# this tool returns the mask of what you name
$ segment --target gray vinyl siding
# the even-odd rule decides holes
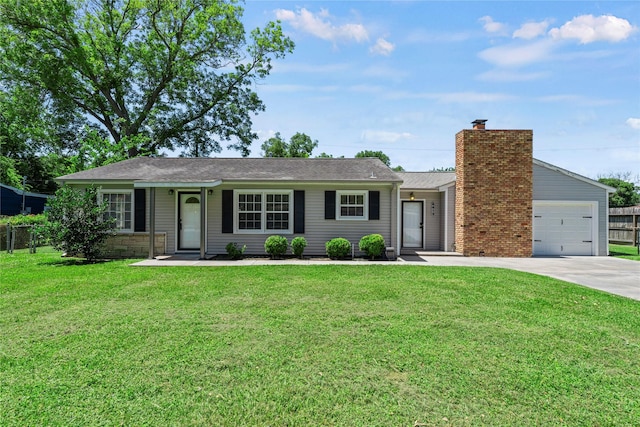
[[[440,246],[439,249],[443,251],[452,251],[452,245],[454,241],[455,219],[455,186],[449,186],[446,191],[440,191],[441,215],[442,215],[441,226]]]
[[[535,164],[533,166],[533,201],[596,201],[598,204],[598,246],[596,255],[604,256],[608,254],[607,218],[608,204],[608,196],[606,190],[578,179],[572,177],[560,172]]]
[[[221,200],[222,190],[255,189],[272,189],[305,190],[305,234],[288,234],[282,233],[290,242],[295,236],[303,236],[308,242],[304,254],[312,256],[321,256],[326,254],[325,243],[335,237],[342,237],[348,239],[356,248],[356,255],[361,255],[358,250],[358,244],[361,237],[368,234],[377,233],[383,236],[388,246],[391,241],[392,231],[392,196],[396,197],[390,186],[386,186],[366,188],[355,186],[328,187],[322,186],[260,186],[253,185],[239,186],[231,186],[223,185],[214,189],[213,196],[209,198],[208,213],[207,254],[226,254],[226,245],[231,242],[246,246],[245,255],[265,255],[264,242],[269,235],[281,233],[261,233],[256,234],[222,233],[222,205]],[[324,199],[326,190],[375,190],[380,191],[380,220],[324,220]]]

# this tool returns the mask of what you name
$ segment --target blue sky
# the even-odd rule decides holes
[[[259,156],[261,143],[279,131],[286,140],[299,131],[320,142],[313,155],[322,153],[350,157],[365,149],[383,151],[391,158],[392,166],[401,165],[405,170],[414,171],[453,166],[455,133],[470,126],[474,119],[488,119],[487,129],[534,129],[534,157],[592,178],[622,172],[640,174],[640,3],[628,1],[581,2],[577,1],[484,2],[474,1],[246,1],[244,19],[247,31],[277,18],[296,45],[294,53],[276,62],[270,76],[255,88],[268,109],[254,118],[254,129],[261,137],[252,147],[252,156]],[[233,151],[221,155],[238,156]]]

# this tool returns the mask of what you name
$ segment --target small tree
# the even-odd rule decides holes
[[[80,254],[89,261],[95,261],[101,255],[104,244],[109,235],[115,235],[115,218],[108,218],[104,216],[107,206],[106,202],[98,203],[98,189],[93,187],[83,190],[77,190],[66,186],[59,189],[56,193],[55,198],[50,199],[48,205],[50,209],[47,215],[47,221],[45,225],[45,231],[55,249],[71,254]]]

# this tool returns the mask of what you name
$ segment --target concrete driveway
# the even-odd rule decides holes
[[[551,277],[634,299],[640,301],[640,262],[610,257],[578,257],[548,257],[514,258],[461,257],[433,256],[403,256],[402,260],[406,262],[421,262],[427,265],[496,267],[517,270]]]

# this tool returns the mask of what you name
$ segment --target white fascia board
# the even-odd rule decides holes
[[[214,181],[191,182],[177,181],[164,181],[160,182],[144,181],[135,181],[133,184],[134,188],[178,188],[200,188],[204,187],[207,188],[214,187],[218,186],[222,184],[222,180],[216,180]]]

